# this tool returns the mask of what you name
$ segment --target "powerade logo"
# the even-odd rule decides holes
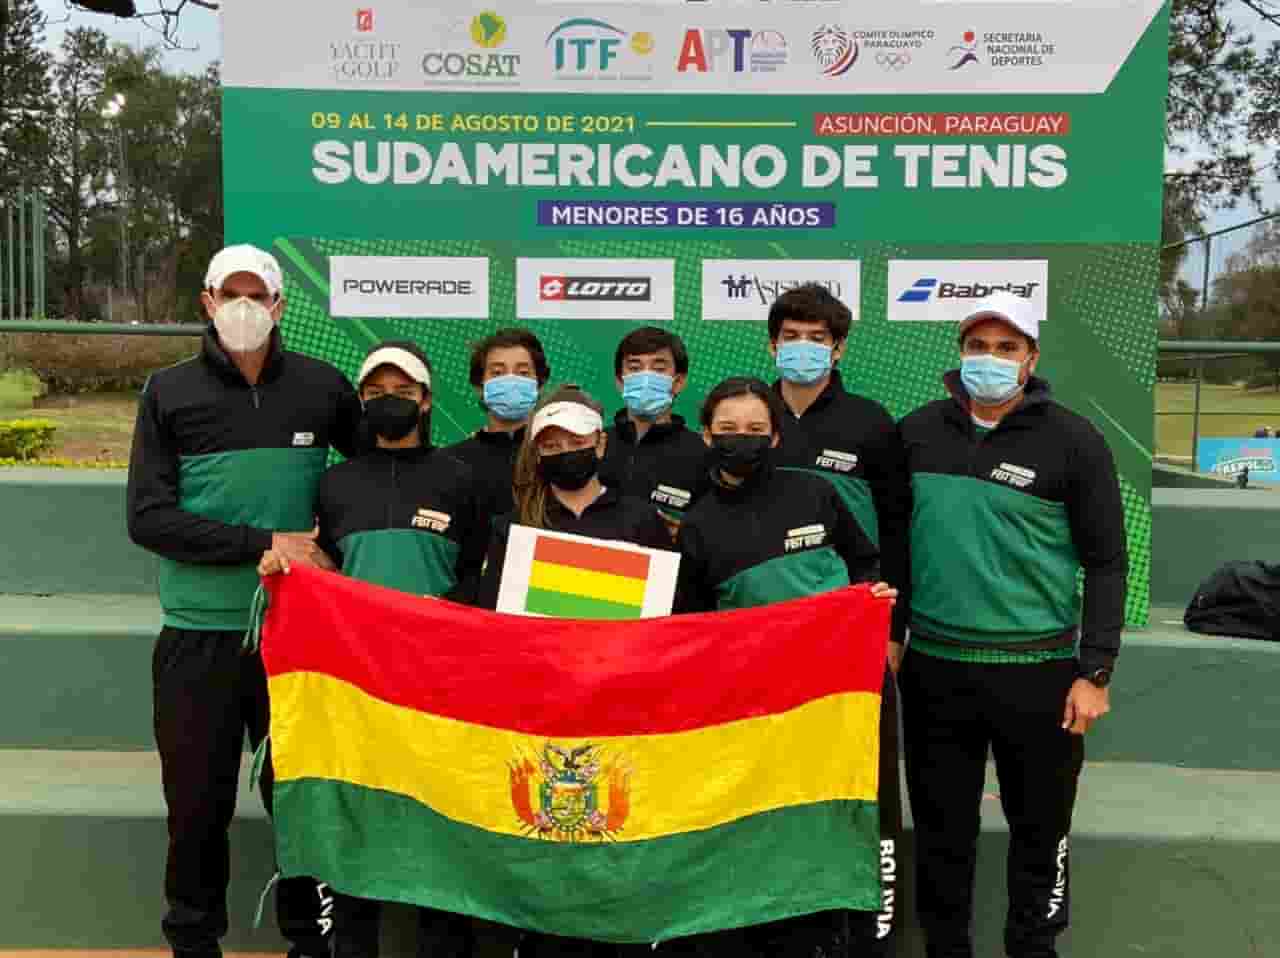
[[[595,18],[579,17],[563,21],[548,36],[545,44],[552,52],[554,69],[558,77],[576,79],[610,77],[632,79],[651,79],[651,67],[645,62],[654,50],[653,35],[647,32],[629,33],[609,23]],[[642,71],[639,76],[633,75],[637,70]]]
[[[342,290],[344,294],[357,293],[367,295],[402,295],[471,296],[476,292],[475,284],[468,280],[436,280],[369,278],[347,278],[342,281]]]
[[[1037,282],[1020,283],[1015,281],[991,283],[973,282],[939,282],[938,278],[926,277],[918,280],[900,294],[897,301],[901,303],[927,303],[936,296],[939,300],[952,299],[982,299],[998,291],[1005,291],[1024,298],[1032,298],[1041,284]]]
[[[580,277],[544,275],[540,277],[538,292],[539,299],[544,302],[650,302],[652,298],[652,279],[648,277]]]

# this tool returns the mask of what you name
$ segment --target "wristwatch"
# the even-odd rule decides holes
[[[1081,676],[1099,689],[1104,689],[1108,687],[1110,683],[1112,675],[1112,670],[1104,667],[1091,671]]]

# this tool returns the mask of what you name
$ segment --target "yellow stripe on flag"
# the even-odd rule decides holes
[[[646,586],[646,580],[577,568],[569,566],[541,561],[533,561],[529,581],[530,588],[543,589],[548,591],[566,593],[628,605],[643,606]]]
[[[608,815],[618,784],[623,784],[629,810],[615,840],[638,841],[709,828],[782,807],[836,800],[875,801],[877,795],[879,694],[855,691],[815,700],[790,711],[672,734],[550,740],[565,754],[590,742],[598,747],[597,805]],[[451,819],[496,833],[521,835],[529,833],[513,801],[512,766],[539,767],[548,739],[445,718],[386,703],[354,686],[321,673],[291,672],[270,678],[271,730],[276,780],[331,779],[408,796]],[[534,812],[542,808],[536,780],[525,791]]]

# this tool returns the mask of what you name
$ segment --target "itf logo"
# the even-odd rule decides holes
[[[549,34],[545,45],[552,48],[554,69],[560,77],[585,78],[615,73],[625,68],[629,62],[633,69],[643,64],[654,48],[652,33],[637,32],[628,37],[627,32],[604,21],[592,18],[580,17],[563,21]]]
[[[900,295],[897,301],[901,303],[920,303],[929,301],[938,285],[938,280],[934,278],[922,278],[917,280]]]

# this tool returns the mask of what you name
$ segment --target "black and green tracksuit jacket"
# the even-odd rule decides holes
[[[767,463],[737,488],[713,482],[712,491],[687,513],[676,540],[681,558],[676,611],[691,612],[747,608],[818,594],[856,582],[873,581],[879,575],[878,551],[831,483],[807,472],[784,470]]]
[[[866,534],[882,551],[881,573],[886,581],[906,594],[909,576],[906,545],[910,506],[904,451],[897,425],[885,408],[875,401],[845,391],[839,370],[833,370],[829,383],[812,405],[799,417],[789,410],[784,419],[780,444],[773,454],[780,467],[807,471],[829,479]],[[895,606],[893,638],[901,642],[906,629],[906,605]],[[781,382],[773,386],[781,398]]]
[[[426,447],[402,449],[374,449],[328,469],[320,480],[315,509],[319,526],[319,544],[345,574],[359,580],[418,595],[454,597],[455,589],[478,576],[487,542],[488,526],[479,513],[476,485],[471,469],[444,451]]]
[[[515,461],[526,432],[526,426],[512,432],[495,432],[480,430],[461,442],[445,447],[445,451],[470,467],[474,475],[480,509],[490,524],[498,518],[510,512],[514,506],[512,484]]]
[[[153,374],[145,385],[140,402],[130,462],[127,496],[127,523],[131,540],[161,557],[159,588],[165,626],[191,630],[245,630],[258,580],[255,564],[270,546],[273,531],[307,532],[314,527],[314,496],[331,447],[351,455],[362,410],[354,390],[338,370],[327,363],[281,348],[278,330],[272,333],[270,352],[258,383],[251,386],[224,352],[210,324],[198,356]]]
[[[606,432],[608,438],[605,455],[600,468],[601,480],[608,486],[618,488],[625,495],[648,499],[663,516],[678,523],[687,510],[710,488],[710,462],[708,449],[701,436],[687,428],[683,417],[673,415],[669,423],[654,423],[638,440],[635,427],[624,409],[616,414],[614,424]]]
[[[1048,383],[1032,377],[1020,405],[986,435],[977,434],[957,370],[944,378],[952,397],[931,403],[904,418],[900,426],[906,450],[913,503],[910,531],[911,598],[910,605],[911,648],[924,654],[970,662],[1029,663],[1073,657],[1078,636],[1081,670],[1111,667],[1119,650],[1124,615],[1127,557],[1123,509],[1116,468],[1104,438],[1089,421],[1051,400]],[[1083,616],[1076,582],[1083,567]]]

